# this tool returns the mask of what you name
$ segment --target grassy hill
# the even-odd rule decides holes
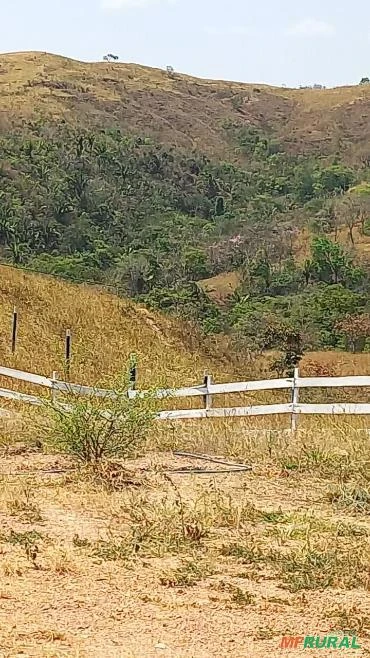
[[[322,154],[342,152],[349,161],[358,160],[368,155],[370,139],[370,86],[348,87],[324,90],[298,90],[220,81],[205,80],[179,74],[172,77],[162,70],[132,64],[84,63],[47,53],[27,52],[0,55],[0,113],[2,127],[43,116],[54,121],[64,120],[74,124],[100,126],[119,126],[126,131],[145,133],[167,144],[201,150],[209,155],[234,159],[238,157],[230,144],[224,122],[236,122],[243,125],[252,125],[274,134],[290,152],[310,151]]]
[[[3,262],[81,282],[109,285],[119,296],[132,297],[152,309],[164,311],[198,323],[206,334],[229,334],[239,350],[256,353],[268,349],[286,350],[289,341],[299,342],[299,351],[327,348],[368,349],[370,273],[368,255],[370,228],[370,161],[367,157],[367,108],[370,86],[328,90],[294,90],[203,80],[133,65],[103,63],[87,64],[43,53],[7,54],[0,60],[0,107],[4,124],[0,136],[0,258]],[[348,316],[356,319],[356,336],[349,334]]]
[[[216,381],[272,377],[271,362],[284,355],[283,371],[288,372],[303,346],[300,373],[310,375],[369,374],[370,274],[365,247],[369,232],[367,197],[348,197],[353,185],[366,191],[370,165],[361,159],[367,152],[370,133],[367,117],[370,87],[319,91],[274,89],[262,86],[198,80],[133,65],[85,64],[47,54],[27,53],[0,57],[0,364],[48,375],[64,375],[64,330],[72,329],[72,382],[107,385],[126,368],[130,353],[138,354],[138,386],[200,384],[206,368]],[[0,644],[4,656],[99,658],[170,656],[174,658],[250,656],[273,655],[288,632],[296,637],[320,628],[354,633],[364,653],[370,652],[369,564],[370,456],[366,419],[340,416],[300,418],[297,432],[288,437],[289,415],[155,423],[132,455],[81,468],[60,450],[75,449],[77,442],[112,436],[112,419],[77,406],[58,446],[42,407],[17,406],[18,415],[0,419],[0,591],[1,607]],[[213,396],[213,405],[225,406],[289,400],[289,390]],[[366,401],[366,390],[300,391],[300,401]],[[226,473],[222,464],[174,456],[173,449],[217,455],[251,466],[251,470]],[[20,316],[16,355],[9,350],[13,306]],[[162,401],[170,406],[203,403],[201,399]],[[11,388],[36,392],[34,388],[15,382]],[[360,353],[342,352],[343,347],[355,347]],[[1,378],[0,387],[11,387],[9,379]]]
[[[201,382],[207,368],[220,375],[223,371],[227,379],[227,361],[230,373],[233,367],[219,346],[202,341],[193,325],[171,319],[160,314],[151,312],[142,306],[108,293],[97,287],[72,285],[54,278],[32,274],[8,267],[0,267],[1,284],[0,297],[1,310],[0,319],[0,364],[49,376],[55,371],[62,377],[64,373],[64,342],[66,328],[72,329],[72,351],[71,380],[90,385],[104,382],[108,383],[126,368],[131,353],[138,354],[138,382],[141,387],[151,387],[165,382],[170,386]],[[18,310],[19,322],[16,354],[12,355],[10,350],[11,320],[14,305]],[[10,380],[2,379],[2,386],[9,388]],[[19,390],[26,390],[23,384]]]

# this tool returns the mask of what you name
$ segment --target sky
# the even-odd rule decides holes
[[[117,54],[122,61],[164,68],[170,64],[176,71],[201,77],[294,86],[318,83],[329,87],[345,84],[357,84],[364,75],[370,77],[370,4],[367,0],[253,0],[108,0],[0,0],[0,46],[2,52],[34,50],[51,52],[86,61],[100,61],[105,53]]]

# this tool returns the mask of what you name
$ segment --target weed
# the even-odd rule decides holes
[[[8,536],[2,535],[0,540],[14,545],[26,546],[27,545],[33,544],[37,541],[43,540],[44,536],[39,532],[35,530],[28,531],[22,532],[16,532],[12,530]]]
[[[316,533],[320,533],[320,535],[335,531],[335,526],[325,519],[319,517],[315,517],[311,514],[287,514],[282,517],[281,523],[268,528],[266,534],[277,539],[279,544],[283,545],[292,540],[304,540]]]
[[[290,606],[291,604],[289,600],[278,597],[272,596],[267,599],[269,603],[271,603],[281,605],[285,605]]]
[[[285,522],[286,518],[286,514],[280,509],[276,511],[265,511],[261,513],[261,518],[264,522],[269,523],[280,523]]]
[[[230,585],[230,589],[231,597],[231,602],[236,604],[239,606],[243,606],[250,605],[255,603],[255,596],[250,593],[250,592],[242,590],[240,587]]]
[[[256,632],[254,638],[254,639],[259,640],[268,640],[272,639],[278,635],[280,634],[269,627],[259,627]]]
[[[369,534],[369,529],[364,526],[362,526],[340,522],[339,522],[336,528],[336,533],[338,537],[368,537],[370,533]]]
[[[133,557],[135,553],[135,548],[130,541],[130,538],[123,538],[120,540],[98,541],[93,547],[92,556],[107,561],[113,561],[122,560],[126,561]]]
[[[281,466],[282,474],[289,475],[300,470],[300,462],[297,456],[288,455],[284,455],[279,461]]]
[[[253,538],[248,544],[232,543],[228,545],[224,545],[221,549],[221,555],[231,557],[235,557],[241,560],[244,564],[261,562],[266,560],[266,555],[263,550],[261,545],[257,544]]]
[[[368,489],[357,486],[344,486],[338,487],[338,488],[328,494],[328,498],[331,503],[341,508],[347,508],[352,511],[365,513],[370,511],[370,493]]]
[[[9,543],[15,546],[19,546],[23,548],[27,558],[33,565],[38,570],[37,558],[39,551],[39,547],[38,543],[44,539],[40,533],[34,530],[23,532],[16,532],[12,530],[8,536],[1,536],[0,540]]]
[[[55,548],[51,551],[48,556],[49,560],[49,568],[55,573],[60,576],[65,576],[70,574],[74,574],[78,570],[75,562],[72,555],[66,550],[60,547]]]
[[[325,611],[325,617],[333,619],[333,626],[335,629],[344,633],[349,633],[357,635],[361,633],[361,635],[369,635],[370,621],[370,617],[364,613],[356,604],[348,607],[342,604],[336,604],[333,608]]]
[[[281,456],[279,462],[283,474],[287,475],[296,472],[314,473],[323,477],[334,477],[340,481],[343,482],[356,472],[356,465],[350,461],[347,453],[342,455],[337,451],[332,451],[321,448],[320,446],[303,444],[296,454],[289,454]]]
[[[248,498],[248,494],[244,493],[245,494],[235,501],[235,496],[220,489],[216,485],[212,483],[209,488],[200,496],[195,505],[195,509],[202,518],[207,519],[207,525],[223,528],[232,528],[236,530],[241,530],[245,528],[249,528],[250,524],[262,520],[262,513],[252,504]]]
[[[192,561],[188,561],[183,563],[180,567],[163,575],[160,579],[160,584],[167,587],[191,587],[198,583],[201,580],[212,573],[208,565]]]
[[[87,548],[91,546],[91,544],[89,540],[85,538],[81,538],[78,534],[75,534],[73,538],[73,544],[75,547],[82,548]]]
[[[40,508],[34,499],[34,493],[27,487],[23,487],[18,497],[11,497],[7,502],[7,508],[11,516],[17,516],[21,521],[29,523],[35,523],[43,521],[41,514]]]
[[[67,407],[59,402],[45,403],[51,417],[51,422],[47,423],[44,429],[45,440],[60,451],[70,454],[75,458],[85,463],[98,462],[106,457],[128,457],[143,442],[153,424],[156,414],[157,400],[151,392],[145,395],[139,395],[132,399],[128,395],[130,385],[128,376],[113,385],[114,394],[98,395],[88,398],[83,398],[71,390],[67,399],[72,398],[72,403]]]
[[[330,587],[341,587],[350,589],[362,584],[368,587],[369,577],[369,550],[366,543],[341,543],[337,541],[323,547],[312,547],[308,544],[301,548],[285,553],[277,553],[271,552],[270,557],[271,562],[278,571],[280,576],[291,592],[295,592],[305,589],[324,589]]]

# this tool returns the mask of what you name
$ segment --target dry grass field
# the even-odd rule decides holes
[[[118,125],[127,130],[152,135],[164,143],[189,148],[198,148],[211,155],[230,158],[236,157],[223,126],[226,120],[255,125],[276,132],[278,138],[293,152],[315,151],[321,154],[334,153],[340,148],[342,155],[350,161],[367,154],[370,137],[369,109],[370,97],[370,85],[322,90],[299,90],[229,82],[198,79],[177,73],[172,79],[162,70],[125,63],[85,63],[45,53],[27,52],[0,55],[0,127],[6,128],[9,124],[42,117],[87,125]]]
[[[345,653],[364,657],[370,653],[370,453],[365,419],[305,419],[295,437],[284,431],[290,419],[226,420],[156,424],[141,449],[127,462],[116,461],[93,470],[35,443],[34,415],[24,412],[23,421],[1,419],[0,487],[0,658],[153,658],[160,656],[171,658],[256,657],[283,655],[279,647],[283,635],[355,634],[362,649]],[[108,382],[125,367],[130,351],[139,354],[139,383],[143,386],[199,382],[206,368],[220,381],[245,376],[260,378],[266,374],[261,363],[234,366],[221,347],[202,345],[186,326],[156,315],[101,291],[69,284],[1,267],[0,363],[44,374],[63,369],[63,335],[68,326],[73,332],[72,379],[82,383]],[[301,368],[307,374],[369,374],[370,355],[307,354]],[[174,450],[220,455],[252,467],[248,472],[224,473],[222,465],[174,456]],[[14,303],[19,309],[19,342],[16,357],[9,355],[10,318]],[[193,472],[199,467],[218,471],[210,475]],[[326,650],[325,656],[336,656],[336,650]],[[311,649],[312,657],[324,653]]]
[[[0,655],[6,657],[150,658],[160,655],[175,658],[208,658],[221,655],[234,657],[280,655],[281,636],[355,633],[362,650],[346,654],[365,656],[370,650],[369,452],[366,437],[342,425],[298,436],[295,442],[279,434],[265,438],[244,433],[240,423],[233,430],[233,442],[224,441],[223,427],[208,424],[183,434],[180,426],[175,433],[175,442],[185,448],[231,453],[254,467],[250,473],[202,475],[172,474],[171,469],[205,464],[173,457],[171,453],[157,451],[125,464],[125,474],[117,478],[118,465],[94,477],[87,470],[71,470],[70,462],[58,455],[28,453],[19,448],[1,458],[0,507],[1,520]]]

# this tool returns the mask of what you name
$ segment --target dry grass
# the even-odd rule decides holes
[[[368,651],[370,526],[368,518],[370,459],[365,420],[303,418],[295,438],[282,430],[290,419],[233,419],[158,425],[149,437],[141,458],[104,467],[97,474],[88,469],[71,470],[71,462],[60,455],[46,455],[34,448],[10,446],[0,458],[0,643],[2,656],[105,658],[153,658],[161,653],[172,658],[244,657],[252,652],[258,658],[277,651],[282,635],[329,631],[334,626],[355,628],[364,651]],[[72,327],[74,340],[73,380],[90,383],[109,379],[123,369],[130,351],[139,353],[140,385],[193,383],[207,366],[217,379],[228,378],[222,351],[211,358],[196,337],[187,334],[187,327],[102,292],[2,268],[0,329],[2,363],[46,374],[63,367],[62,350],[65,327]],[[253,465],[253,472],[207,476],[171,473],[175,468],[206,465],[202,462],[176,458],[170,451],[174,448],[218,454]],[[302,370],[311,374],[317,367],[348,373],[369,372],[367,356],[315,354],[303,363]],[[19,352],[12,361],[8,343],[12,305],[17,304],[20,316]],[[19,440],[18,426],[3,422],[7,443]],[[248,374],[265,375],[262,364],[254,364]],[[21,438],[37,438],[25,422]]]
[[[198,282],[199,287],[216,303],[221,305],[226,303],[228,299],[235,291],[241,283],[241,276],[238,272],[234,271],[232,272],[223,273],[213,277]]]
[[[162,653],[173,658],[204,658],[248,655],[253,641],[253,655],[259,658],[277,651],[282,635],[323,634],[336,630],[356,632],[364,656],[369,649],[369,592],[370,527],[367,508],[341,504],[332,492],[352,492],[368,488],[370,456],[368,445],[356,431],[338,432],[335,427],[287,441],[282,436],[273,448],[266,438],[248,442],[243,437],[243,423],[239,425],[232,448],[224,441],[224,452],[231,452],[254,465],[251,473],[208,476],[167,475],[168,468],[198,463],[174,458],[172,454],[158,451],[124,465],[135,474],[135,484],[114,491],[82,470],[55,476],[34,472],[54,463],[55,457],[33,454],[0,458],[0,472],[14,472],[0,481],[1,622],[0,643],[4,656],[78,656],[82,658],[152,658]],[[192,448],[217,452],[222,447],[217,427],[209,423],[192,436]],[[178,438],[184,448],[189,444],[183,423],[178,426]],[[27,518],[31,498],[40,518]],[[30,475],[15,476],[20,469]],[[298,468],[285,468],[288,464],[296,463]]]
[[[216,350],[214,360],[207,355],[207,346],[202,345],[199,337],[193,327],[148,311],[142,307],[91,287],[71,285],[49,277],[33,275],[8,267],[0,267],[1,279],[0,301],[2,310],[0,316],[0,359],[2,364],[50,376],[56,370],[61,377],[64,373],[64,340],[66,328],[71,328],[73,340],[72,380],[82,383],[92,384],[116,377],[126,366],[130,353],[137,353],[139,360],[139,386],[151,386],[166,382],[171,386],[202,378],[206,367],[210,367],[218,371],[225,356]],[[10,337],[13,306],[17,307],[19,318],[17,351],[14,357],[10,354]]]
[[[55,120],[63,118],[74,123],[101,125],[120,124],[124,129],[146,132],[167,143],[189,148],[198,147],[207,153],[223,157],[236,157],[222,126],[227,118],[275,129],[283,142],[294,151],[310,150],[333,153],[342,148],[349,159],[357,158],[366,151],[370,136],[367,118],[370,95],[370,87],[346,87],[322,91],[285,89],[232,82],[205,80],[177,74],[173,80],[162,70],[129,64],[85,63],[45,53],[28,52],[2,55],[0,88],[1,94],[0,108],[3,112],[2,122],[5,128],[8,122],[42,115]],[[239,103],[232,103],[236,96]]]

